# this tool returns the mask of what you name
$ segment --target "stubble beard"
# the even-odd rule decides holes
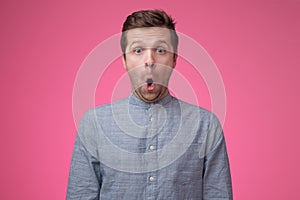
[[[168,88],[164,86],[160,85],[156,85],[157,89],[156,87],[154,91],[146,91],[148,90],[142,87],[142,86],[134,90],[133,94],[137,97],[143,101],[147,103],[155,103],[165,97],[168,93]]]

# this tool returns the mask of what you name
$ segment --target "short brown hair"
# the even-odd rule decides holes
[[[125,56],[127,43],[127,31],[131,29],[137,28],[152,27],[162,27],[167,28],[171,30],[172,45],[173,45],[174,54],[177,54],[178,40],[178,36],[175,29],[175,24],[174,19],[171,18],[165,11],[161,10],[140,10],[129,15],[123,24],[121,40],[121,48],[124,56]]]

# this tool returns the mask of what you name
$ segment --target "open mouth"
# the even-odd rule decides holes
[[[154,85],[153,80],[152,78],[148,78],[146,81],[147,86],[147,90],[153,90],[154,89]]]
[[[146,84],[147,82],[147,86],[151,86],[153,83],[153,81],[150,77],[148,80],[147,78]]]

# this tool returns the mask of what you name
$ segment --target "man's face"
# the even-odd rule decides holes
[[[134,95],[146,102],[153,103],[165,97],[168,93],[168,82],[173,69],[176,63],[176,56],[174,56],[174,52],[171,40],[171,33],[169,29],[156,27],[151,27],[149,28],[138,28],[127,31],[127,35],[126,58],[123,58],[124,65],[129,74]]]

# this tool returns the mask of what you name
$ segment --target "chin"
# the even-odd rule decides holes
[[[164,91],[152,91],[154,92],[149,92],[142,94],[143,99],[147,101],[152,103],[157,101],[161,99],[162,97],[163,96],[164,96],[162,92]]]
[[[157,89],[156,87],[153,91],[149,91],[146,89],[141,87],[135,91],[136,95],[137,96],[142,100],[149,103],[153,103],[160,100],[163,96],[165,96],[164,94],[166,90],[165,90],[162,88],[157,87]]]
[[[159,95],[155,94],[151,95],[147,94],[143,94],[142,97],[146,100],[150,101],[154,101],[158,99]]]

